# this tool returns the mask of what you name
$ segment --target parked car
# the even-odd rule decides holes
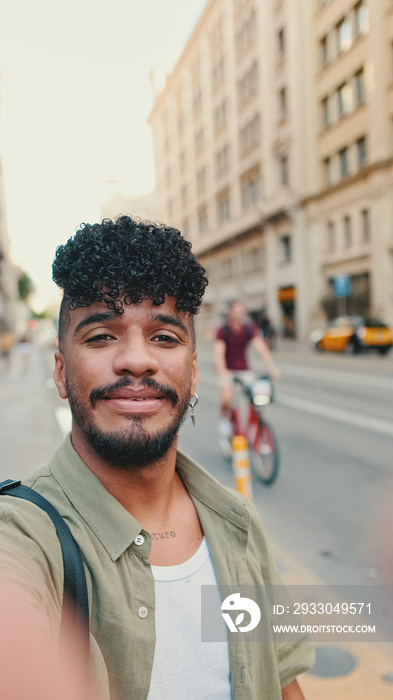
[[[310,341],[315,348],[320,351],[346,352],[350,352],[355,354],[367,350],[375,350],[382,354],[386,354],[391,348],[393,344],[393,338],[392,329],[386,324],[380,320],[355,316],[340,316],[329,321],[324,329],[313,331],[310,337]]]

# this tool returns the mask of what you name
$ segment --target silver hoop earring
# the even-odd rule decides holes
[[[190,409],[190,415],[194,428],[195,426],[195,408],[199,400],[198,394],[194,393],[193,398],[192,396],[188,404]]]

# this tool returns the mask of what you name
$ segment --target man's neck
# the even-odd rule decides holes
[[[144,524],[153,512],[158,518],[165,517],[171,509],[174,501],[178,498],[179,492],[185,489],[176,471],[177,438],[163,459],[143,468],[134,467],[129,469],[125,468],[117,468],[108,464],[97,455],[79,436],[74,430],[71,435],[71,442],[78,455],[104,486],[110,494],[116,498],[124,508],[138,520]]]
[[[246,324],[242,321],[237,320],[233,320],[229,322],[229,325],[232,330],[237,331],[241,330],[244,326]]]

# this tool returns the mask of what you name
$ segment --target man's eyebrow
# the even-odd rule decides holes
[[[104,312],[98,312],[90,315],[80,321],[76,327],[74,331],[74,337],[85,327],[94,323],[106,322],[115,319],[118,315],[113,311],[108,310]]]
[[[189,331],[186,325],[178,318],[169,314],[156,313],[152,316],[152,320],[157,321],[166,325],[171,325],[183,331],[188,337]]]

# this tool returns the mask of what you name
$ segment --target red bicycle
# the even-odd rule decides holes
[[[263,409],[273,401],[273,385],[267,374],[257,379],[252,372],[243,372],[234,376],[235,388],[238,387],[240,391],[235,391],[236,396],[229,412],[228,434],[220,435],[219,442],[222,453],[227,458],[232,458],[231,438],[235,435],[243,435],[247,438],[249,451],[250,465],[256,476],[265,484],[270,484],[277,478],[280,462],[278,444],[274,431],[263,415]]]

